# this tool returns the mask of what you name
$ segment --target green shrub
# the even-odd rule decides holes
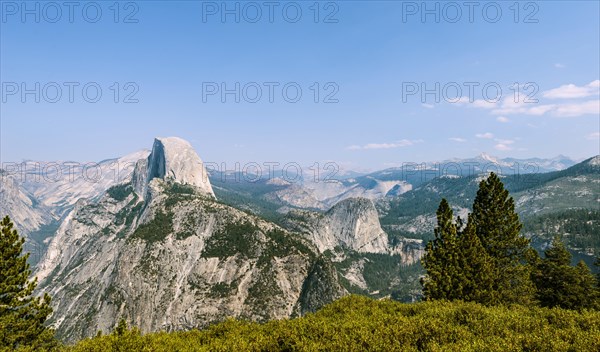
[[[156,242],[164,240],[173,230],[173,213],[165,213],[160,211],[155,214],[153,219],[149,222],[145,224],[140,225],[132,235],[131,234],[130,240],[138,238],[144,240],[148,242]]]
[[[184,332],[160,332],[143,335],[132,329],[119,336],[114,334],[83,340],[74,346],[64,347],[66,351],[243,351],[472,351],[600,351],[600,312],[590,311],[577,312],[568,310],[518,306],[487,307],[474,303],[436,301],[407,304],[387,300],[377,301],[359,296],[349,296],[332,303],[316,313],[297,319],[272,321],[262,324],[230,320],[211,326],[204,330],[195,330]]]
[[[120,202],[124,200],[132,193],[133,193],[133,187],[129,184],[125,184],[121,185],[117,185],[112,187],[107,190],[108,195],[112,198]]]
[[[245,254],[252,253],[255,245],[255,233],[261,229],[249,222],[244,222],[240,223],[227,223],[222,230],[216,233],[208,239],[206,246],[201,256],[207,258],[213,257],[224,258],[233,256],[239,253]]]

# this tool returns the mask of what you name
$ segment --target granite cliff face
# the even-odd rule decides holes
[[[423,244],[421,240],[405,239],[398,240],[393,244],[389,242],[388,236],[381,227],[379,216],[374,204],[371,200],[362,198],[350,198],[340,202],[323,214],[306,211],[295,211],[290,214],[288,222],[290,227],[302,233],[313,242],[321,253],[328,251],[347,250],[362,253],[372,253],[394,255],[400,255],[404,264],[413,264],[419,260],[423,251]]]
[[[388,245],[387,236],[381,228],[376,210],[372,202],[368,199],[352,198],[340,202],[334,206],[321,218],[315,223],[311,235],[311,239],[317,246],[322,251],[340,246],[360,252],[383,253],[388,252]]]
[[[199,157],[190,154],[189,144],[170,138],[157,140],[148,159],[138,161],[130,181],[111,188],[97,201],[81,200],[60,227],[38,269],[39,291],[49,292],[53,298],[54,311],[52,323],[62,338],[72,340],[95,334],[97,330],[111,331],[121,317],[145,331],[188,329],[203,326],[232,316],[260,321],[283,318],[311,311],[347,293],[337,282],[337,274],[324,260],[311,242],[302,236],[283,229],[274,224],[215,201],[209,181],[200,178],[204,171]]]
[[[21,234],[25,236],[40,229],[42,226],[51,222],[55,219],[49,208],[37,203],[34,197],[24,189],[16,177],[7,174],[0,170],[0,214],[4,216],[8,215],[13,222],[17,223]]]
[[[18,175],[11,175],[0,170],[0,217],[9,216],[12,221],[18,225],[19,234],[25,238],[24,250],[30,253],[29,263],[35,265],[39,260],[44,250],[44,240],[49,236],[51,236],[58,223],[59,217],[53,213],[52,209],[39,202],[33,195],[24,188]]]
[[[421,273],[418,263],[424,252],[424,240],[396,236],[392,239],[382,230],[375,206],[371,200],[362,198],[351,198],[340,202],[324,213],[302,210],[294,210],[288,213],[284,222],[286,227],[302,234],[313,243],[323,255],[331,261],[343,287],[352,293],[368,295],[375,298],[390,297],[405,301],[417,300],[420,295],[419,277]]]
[[[158,138],[155,140],[152,152],[148,158],[147,171],[147,183],[156,178],[168,180],[177,183],[196,187],[200,192],[215,196],[208,178],[208,174],[205,169],[202,161],[189,142],[179,138],[173,137],[168,138]]]

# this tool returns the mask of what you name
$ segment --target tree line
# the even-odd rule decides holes
[[[422,261],[426,274],[422,281],[425,300],[458,300],[476,302],[486,305],[518,304],[581,310],[582,309],[600,309],[600,278],[595,277],[587,265],[581,260],[575,267],[571,266],[571,254],[557,236],[542,257],[531,246],[529,240],[520,234],[522,225],[515,210],[514,201],[497,175],[492,172],[486,179],[481,181],[468,219],[455,218],[450,204],[443,198],[437,210],[437,225],[434,231],[435,239],[428,243]]]

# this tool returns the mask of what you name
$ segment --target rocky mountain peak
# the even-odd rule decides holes
[[[487,162],[496,163],[496,164],[499,163],[498,159],[495,157],[484,152],[483,152],[478,155],[478,159],[480,159]]]
[[[377,215],[376,209],[372,200],[364,198],[360,198],[351,198],[343,200],[338,203],[331,208],[328,212],[329,214],[344,215],[350,213],[358,217],[362,216],[367,217],[373,214]]]
[[[208,194],[214,197],[214,193],[208,177],[206,170],[202,161],[190,143],[180,138],[173,137],[167,138],[156,138],[146,166],[147,170],[146,184],[149,184],[153,179],[158,178],[196,187],[203,193]]]
[[[600,155],[598,155],[592,158],[588,161],[588,164],[593,167],[599,167],[600,165]]]
[[[333,207],[321,217],[312,223],[310,234],[310,238],[320,251],[332,250],[339,246],[360,252],[381,253],[385,253],[388,249],[387,235],[381,228],[376,210],[371,200],[362,198],[350,198],[340,202]]]

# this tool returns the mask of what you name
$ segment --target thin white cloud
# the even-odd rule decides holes
[[[497,103],[494,103],[483,100],[477,100],[470,102],[468,98],[462,97],[456,105],[491,110],[491,114],[498,115],[497,121],[502,122],[508,122],[507,115],[520,115],[539,116],[548,115],[558,117],[574,117],[586,115],[600,115],[600,109],[600,80],[595,80],[584,86],[578,86],[571,84],[564,85],[557,88],[546,91],[541,94],[541,98],[548,99],[580,99],[597,95],[599,99],[595,99],[586,101],[571,101],[559,103],[553,103],[541,102],[538,96],[524,90],[511,94]]]
[[[512,146],[515,142],[515,140],[507,139],[501,139],[497,138],[493,140],[498,143],[493,147],[497,150],[502,151],[508,151],[513,150]]]
[[[467,97],[468,96],[464,96],[460,98],[455,102],[454,103],[460,106],[464,106],[476,108],[488,109],[492,109],[497,107],[497,103],[495,102],[490,100],[490,101],[482,99],[476,99],[472,100]]]
[[[513,149],[508,145],[501,143],[499,143],[494,146],[494,147],[496,150],[503,151],[509,151]]]
[[[600,93],[600,80],[596,80],[584,86],[577,86],[573,84],[569,84],[561,86],[557,88],[546,91],[542,93],[543,97],[551,99],[567,99],[584,98],[592,96],[598,96]]]
[[[475,137],[482,139],[491,139],[495,136],[492,133],[488,132],[484,133],[480,133],[475,135]]]
[[[555,105],[540,105],[530,98],[521,94],[515,94],[517,95],[505,98],[496,109],[492,110],[492,114],[497,115],[512,115],[516,114],[540,116],[555,108]]]
[[[434,107],[434,105],[425,103],[422,103],[421,105],[426,108],[431,109],[435,108]]]
[[[453,137],[449,138],[450,141],[459,142],[457,143],[462,143],[467,142],[467,140],[463,138],[457,137]]]
[[[496,139],[494,140],[500,144],[507,145],[509,145],[514,144],[515,142],[514,140],[506,139]]]
[[[600,132],[596,132],[589,134],[587,137],[587,139],[593,140],[600,139]]]
[[[410,140],[404,139],[399,141],[391,143],[371,143],[363,145],[353,145],[346,148],[352,150],[364,150],[385,149],[389,149],[405,147],[415,145],[413,144],[424,142],[421,140]]]
[[[554,66],[556,68],[561,69],[567,67],[563,64],[559,63],[555,63]]]
[[[562,117],[573,117],[590,114],[600,115],[600,100],[593,100],[591,101],[587,101],[582,103],[578,103],[566,104],[558,106],[553,113],[557,116]]]
[[[495,108],[497,106],[497,102],[485,100],[483,99],[478,99],[480,100],[475,100],[472,104],[472,106],[476,108],[491,109]]]

